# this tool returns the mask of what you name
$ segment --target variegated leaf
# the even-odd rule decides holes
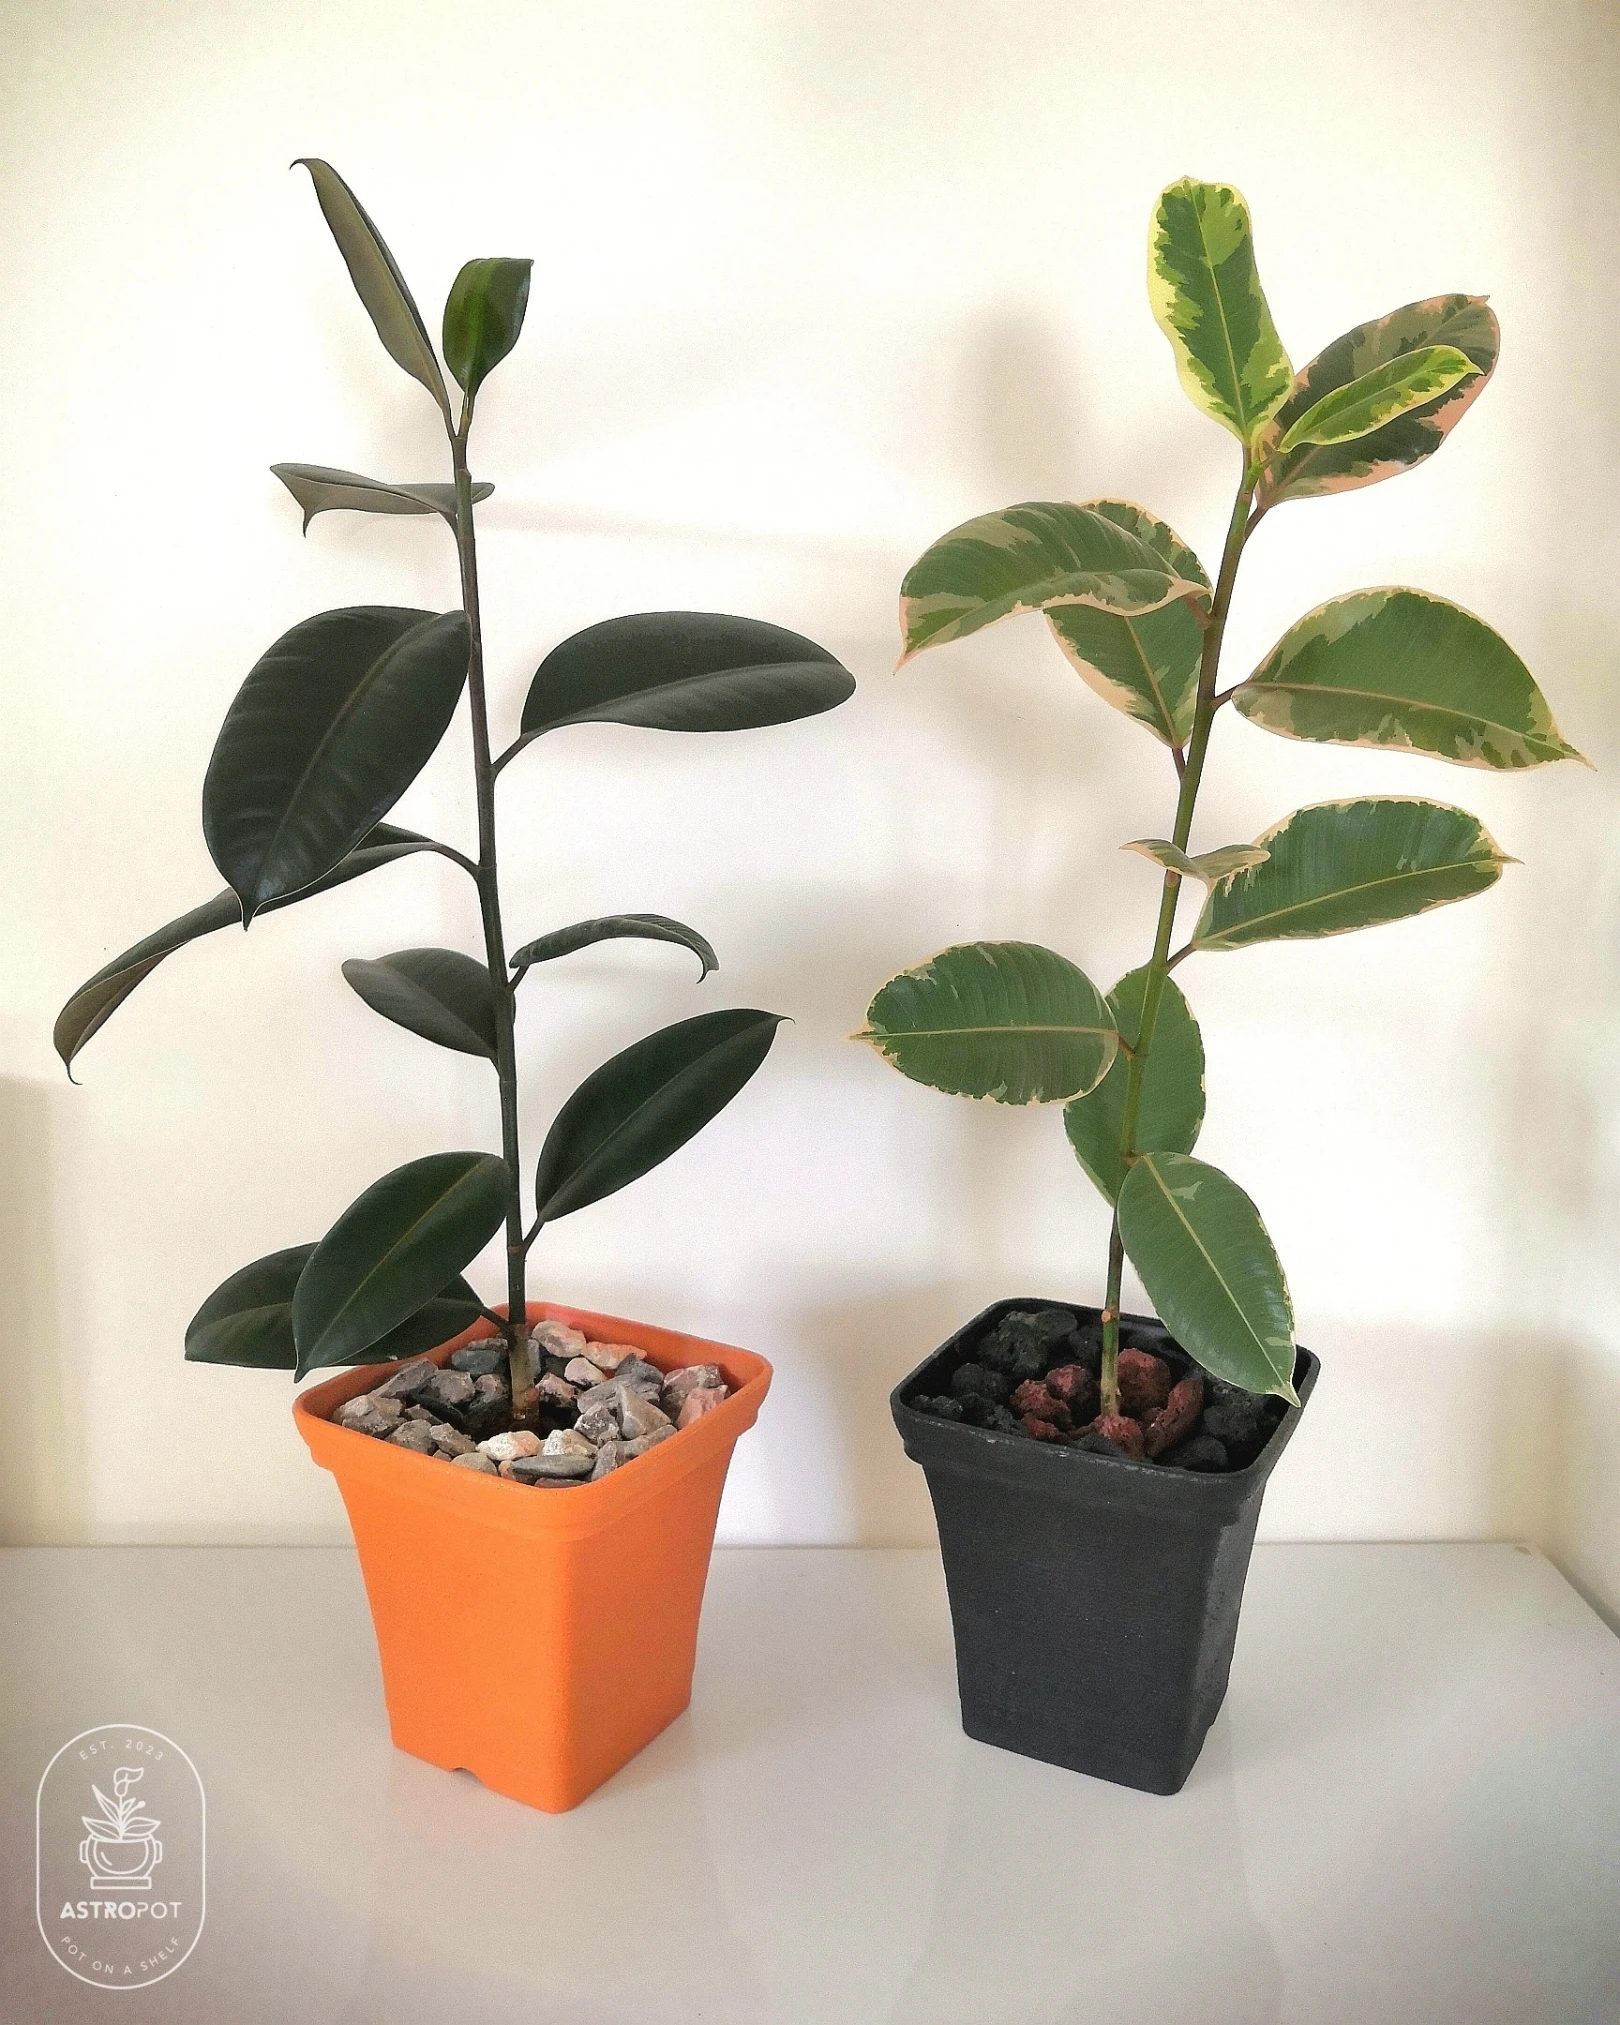
[[[1296,811],[1256,840],[1268,850],[1266,862],[1210,890],[1189,948],[1226,951],[1276,939],[1325,937],[1400,919],[1476,894],[1495,884],[1507,859],[1474,815],[1449,805],[1418,799],[1379,797],[1313,805]]]
[[[1325,396],[1290,425],[1278,445],[1278,454],[1285,456],[1302,445],[1331,446],[1361,438],[1403,414],[1443,394],[1480,370],[1455,346],[1441,345],[1420,348],[1385,364]]]
[[[1133,1138],[1136,1150],[1190,1152],[1197,1140],[1204,1116],[1204,1049],[1198,1027],[1185,998],[1171,978],[1164,979],[1149,1052],[1143,1069]],[[1078,1161],[1105,1197],[1114,1202],[1128,1170],[1120,1154],[1129,1060],[1122,1047],[1102,1081],[1088,1094],[1067,1103],[1064,1114],[1067,1137]],[[1123,1043],[1134,1047],[1138,1037],[1148,972],[1145,967],[1129,972],[1114,988],[1107,1001]]]
[[[1049,607],[1046,616],[1061,649],[1089,686],[1110,705],[1126,712],[1170,746],[1183,745],[1191,734],[1204,630],[1201,614],[1211,600],[1207,576],[1193,551],[1163,522],[1138,506],[1118,500],[1091,501],[1091,510],[1130,532],[1156,553],[1176,576],[1201,586],[1196,599],[1181,598],[1152,611],[1129,616],[1084,605]]]
[[[1485,298],[1454,294],[1416,302],[1361,325],[1335,340],[1301,370],[1256,447],[1266,462],[1257,499],[1263,508],[1291,499],[1346,491],[1400,474],[1431,456],[1484,388],[1495,367],[1499,345],[1498,323]],[[1346,443],[1303,446],[1280,456],[1276,447],[1293,424],[1328,395],[1413,352],[1441,345],[1455,347],[1478,369],[1473,375],[1365,435]]]
[[[1043,947],[1015,941],[957,945],[890,980],[871,1001],[867,1027],[852,1038],[868,1042],[906,1076],[945,1092],[1014,1105],[1063,1101],[1092,1089],[1106,1073],[1116,1054],[1118,1038],[1111,1011],[1087,976],[1065,958]]]
[[[1166,839],[1144,839],[1130,842],[1120,848],[1136,853],[1167,869],[1212,887],[1264,861],[1269,853],[1259,844],[1229,845],[1193,857]]]
[[[1249,445],[1288,393],[1293,371],[1273,322],[1256,270],[1248,208],[1234,188],[1185,178],[1169,186],[1159,198],[1150,234],[1148,286],[1153,315],[1172,345],[1182,386],[1197,407]]]
[[[1236,709],[1250,721],[1287,738],[1411,750],[1463,765],[1512,770],[1581,756],[1559,733],[1548,704],[1523,662],[1496,632],[1466,610],[1430,594],[1398,587],[1361,591],[1326,603],[1296,623],[1233,698]]]
[[[1100,507],[1109,503],[1027,502],[965,522],[932,545],[905,574],[901,596],[902,663],[926,647],[959,639],[1013,614],[1081,604],[1127,615],[1153,611],[1180,597],[1209,595],[1203,574],[1186,578],[1154,546]]]

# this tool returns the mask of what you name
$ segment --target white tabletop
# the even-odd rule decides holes
[[[1115,1788],[965,1740],[957,1725],[948,1619],[937,1556],[927,1551],[730,1550],[715,1556],[691,1711],[572,1816],[545,1817],[391,1750],[357,1563],[340,1549],[40,1549],[0,1555],[0,1616],[8,1649],[0,1695],[0,2025],[336,2025],[1058,2025],[1224,2025],[1275,2020],[1291,2025],[1613,2025],[1620,2017],[1620,1643],[1539,1555],[1509,1545],[1261,1547],[1254,1558],[1227,1704],[1183,1793],[1166,1799]],[[208,1797],[209,1917],[196,1952],[164,1983],[114,1994],[74,1982],[47,1953],[34,1923],[33,1795],[49,1758],[75,1733],[105,1722],[143,1723],[178,1742],[198,1765]]]

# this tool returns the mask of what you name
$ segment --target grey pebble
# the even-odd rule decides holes
[[[474,1397],[474,1379],[464,1372],[439,1369],[419,1396],[425,1401],[451,1407],[463,1406]]]
[[[576,1481],[591,1475],[594,1467],[595,1456],[551,1454],[543,1454],[515,1457],[507,1467],[511,1480],[531,1484],[560,1481]]]
[[[499,1475],[498,1466],[486,1456],[475,1450],[469,1453],[455,1455],[449,1458],[453,1465],[478,1473]]]
[[[425,1388],[437,1373],[439,1367],[430,1360],[418,1359],[404,1365],[373,1389],[373,1398],[396,1398],[403,1401],[413,1398]]]
[[[451,1368],[474,1379],[495,1373],[506,1365],[507,1359],[504,1345],[498,1342],[482,1341],[466,1345],[452,1353],[448,1361]]]
[[[624,1434],[632,1439],[648,1436],[659,1428],[669,1428],[669,1418],[662,1409],[621,1379],[618,1386],[620,1419]]]
[[[651,1432],[622,1443],[622,1461],[629,1461],[644,1454],[654,1446],[672,1437],[676,1431],[673,1424],[666,1422]]]
[[[447,1423],[436,1423],[429,1428],[437,1449],[454,1457],[476,1452],[477,1444],[459,1430]]]
[[[594,1446],[616,1439],[620,1432],[620,1425],[613,1401],[602,1401],[580,1412],[575,1430]]]
[[[409,1420],[399,1425],[386,1438],[391,1443],[424,1455],[432,1453],[435,1445],[427,1423]]]

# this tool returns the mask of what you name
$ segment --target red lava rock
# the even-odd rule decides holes
[[[1136,1420],[1122,1415],[1101,1416],[1090,1425],[1088,1432],[1101,1436],[1111,1442],[1130,1458],[1139,1460],[1144,1458],[1144,1433]],[[1121,1363],[1125,1355],[1138,1353],[1121,1353]]]
[[[1023,1417],[1022,1425],[1027,1433],[1037,1440],[1054,1441],[1061,1439],[1060,1431],[1054,1423],[1027,1412]]]
[[[1046,1417],[1050,1407],[1055,1403],[1045,1384],[1040,1379],[1030,1379],[1020,1383],[1012,1393],[1009,1402],[1012,1410],[1020,1415],[1033,1414],[1039,1417]]]
[[[1150,1415],[1144,1427],[1144,1446],[1147,1457],[1155,1457],[1191,1433],[1203,1409],[1204,1389],[1202,1378],[1194,1374],[1183,1379],[1173,1386],[1162,1409]]]
[[[1065,1404],[1075,1419],[1088,1417],[1097,1402],[1098,1382],[1083,1365],[1071,1364],[1054,1369],[1048,1374],[1045,1383],[1047,1391]]]
[[[1171,1372],[1165,1361],[1147,1352],[1127,1349],[1120,1351],[1118,1359],[1118,1385],[1121,1414],[1138,1420],[1149,1411],[1166,1405],[1171,1389]]]

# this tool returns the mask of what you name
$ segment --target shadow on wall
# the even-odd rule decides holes
[[[65,1346],[75,1340],[84,1317],[72,1314],[72,1280],[57,1257],[52,1151],[54,1114],[68,1094],[16,1078],[0,1077],[0,1399],[0,1542],[11,1545],[75,1543],[83,1538],[85,1505],[79,1442],[72,1437],[83,1421],[77,1374],[70,1370]]]

